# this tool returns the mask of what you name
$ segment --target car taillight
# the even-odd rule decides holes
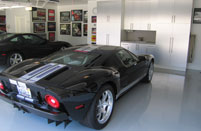
[[[3,84],[0,82],[0,89],[3,90],[5,89]]]
[[[56,98],[50,95],[46,95],[45,98],[45,99],[48,104],[49,105],[54,108],[59,108],[60,106],[60,104]]]

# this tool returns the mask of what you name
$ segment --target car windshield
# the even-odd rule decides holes
[[[74,51],[70,50],[65,50],[67,51],[58,52],[54,54],[44,58],[44,61],[55,63],[70,65],[80,66],[84,66],[89,64],[89,63],[93,61],[98,57],[101,55],[97,54],[87,53],[81,52],[77,52],[73,50]]]
[[[8,33],[10,34],[5,33],[7,34],[1,34],[0,37],[0,41],[2,41],[15,35],[13,34]]]

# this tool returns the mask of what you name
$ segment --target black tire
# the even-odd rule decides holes
[[[24,59],[22,54],[18,52],[13,52],[9,54],[7,58],[7,66],[11,66],[19,63],[23,61]],[[18,56],[19,60],[13,63],[11,61],[13,60],[11,60],[15,54],[16,55]],[[20,61],[20,59],[21,59],[21,60]]]
[[[107,85],[103,85],[95,97],[87,114],[86,115],[85,119],[81,122],[80,123],[88,127],[93,128],[99,130],[105,127],[108,123],[109,122],[112,115],[115,102],[115,99],[114,90],[111,85],[105,84]],[[111,91],[113,99],[113,105],[111,113],[109,117],[105,123],[101,124],[98,122],[97,117],[97,110],[98,102],[102,95],[105,91],[109,91],[107,90]]]
[[[147,74],[143,80],[143,82],[148,83],[150,83],[152,79],[153,76],[153,72],[152,75],[150,79],[150,69],[153,68],[153,71],[154,73],[154,62],[152,62],[154,61],[150,62],[149,69],[148,68]]]

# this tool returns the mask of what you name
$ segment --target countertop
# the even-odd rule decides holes
[[[154,42],[140,41],[121,41],[121,43],[127,43],[140,44],[146,44],[155,45],[155,43]]]

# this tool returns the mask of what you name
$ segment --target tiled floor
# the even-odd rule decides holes
[[[102,130],[111,131],[201,131],[201,76],[200,72],[196,71],[188,71],[187,75],[183,76],[161,73],[155,73],[151,84],[140,83],[119,99],[116,103],[113,115],[111,120],[107,127]],[[46,119],[37,116],[32,114],[24,114],[20,112],[15,109],[10,105],[0,100],[0,131],[57,131],[66,130],[64,131],[93,130],[79,124],[78,122],[74,121],[68,125],[65,130],[62,124],[57,127],[53,124],[48,125]]]

